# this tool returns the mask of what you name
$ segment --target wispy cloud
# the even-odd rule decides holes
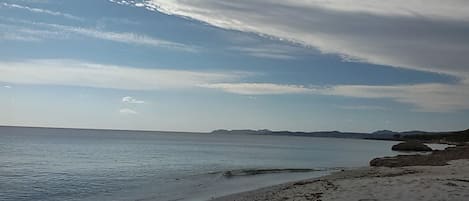
[[[241,76],[236,73],[201,72],[193,71],[137,68],[125,66],[106,65],[79,61],[67,60],[30,60],[32,61],[12,62],[0,62],[0,81],[8,83],[25,84],[50,85],[79,86],[84,87],[105,88],[129,90],[155,90],[177,88],[192,88],[203,84],[237,80]]]
[[[436,0],[421,1],[417,0],[403,0],[387,1],[365,0],[352,3],[348,0],[332,0],[328,1],[318,0],[289,0],[285,1],[255,0],[248,1],[210,0],[193,1],[179,0],[170,1],[164,0],[150,0],[145,2],[145,8],[169,14],[196,19],[220,28],[256,33],[263,36],[278,38],[316,48],[322,52],[341,55],[347,61],[357,61],[383,65],[387,66],[398,67],[469,77],[469,69],[467,65],[469,61],[469,26],[468,1],[450,0],[443,2]]]
[[[132,97],[128,96],[124,96],[126,97],[123,97],[121,101],[124,103],[133,104],[144,104],[145,102],[146,101],[136,99]]]
[[[301,85],[286,85],[270,83],[217,83],[213,84],[204,84],[199,86],[214,89],[219,89],[231,93],[246,95],[268,95],[289,94],[293,94],[310,93],[316,89],[306,87]]]
[[[455,85],[447,84],[428,84],[406,85],[387,86],[357,85],[314,86],[292,85],[266,83],[217,83],[213,84],[205,84],[200,86],[220,90],[230,93],[245,95],[269,95],[292,94],[307,94],[316,95],[339,96],[356,98],[389,99],[402,103],[413,105],[417,107],[416,111],[433,112],[444,112],[455,111],[463,109],[469,109],[469,102],[467,98],[469,97],[469,84],[459,84]],[[359,109],[365,109],[363,107]]]
[[[76,27],[54,24],[43,24],[57,29],[89,37],[117,42],[138,45],[142,45],[167,48],[191,52],[196,52],[197,48],[196,47],[183,44],[160,39],[149,36],[143,34],[139,34],[130,32],[118,32],[104,31],[96,29],[85,28],[81,27]]]
[[[467,98],[469,97],[469,85],[464,83],[452,85],[453,84],[438,84],[435,83],[431,84],[402,85],[388,86],[353,85],[340,85],[331,87],[321,91],[320,94],[360,98],[385,98],[394,100],[398,102],[415,105],[419,111],[439,112],[456,111],[465,109],[469,109],[469,102]]]
[[[1,31],[0,34],[0,41],[19,41],[32,42],[36,42],[41,41],[41,38],[36,37],[27,35],[24,35],[16,33]]]
[[[84,19],[70,14],[61,12],[48,10],[49,9],[36,8],[22,5],[5,3],[1,3],[0,6],[0,8],[3,7],[15,9],[19,9],[26,10],[31,12],[45,14],[54,16],[58,16],[63,17],[68,19],[77,20],[82,20]]]
[[[7,40],[31,42],[39,42],[44,40],[45,39],[64,39],[68,37],[68,34],[58,31],[49,30],[41,29],[36,29],[28,28],[16,25],[4,24],[0,23],[0,40]]]
[[[134,5],[138,7],[142,7],[139,5],[142,5],[142,3],[135,3],[134,1],[120,0],[110,0],[108,1],[112,2],[122,5]]]
[[[414,0],[399,0],[387,1],[365,0],[357,1],[343,0],[327,0],[329,1],[318,0],[300,1],[290,0],[281,2],[285,5],[293,5],[301,7],[311,8],[319,7],[331,10],[360,13],[366,13],[378,15],[408,17],[424,17],[436,19],[444,19],[453,20],[468,19],[469,15],[466,11],[468,3],[463,0],[449,0],[444,3],[438,0],[428,0],[424,1]]]
[[[123,108],[119,110],[119,113],[125,115],[134,115],[138,114],[138,112],[132,109],[127,108]]]
[[[7,38],[6,36],[14,36],[14,33],[20,33],[19,37],[36,41],[39,41],[45,39],[61,39],[70,38],[72,34],[98,39],[133,45],[140,45],[165,48],[181,51],[194,52],[198,52],[199,48],[195,46],[185,44],[157,38],[143,34],[130,32],[117,32],[109,31],[93,28],[80,27],[57,24],[37,22],[7,18],[0,18],[0,19],[11,23],[15,23],[15,25],[7,24],[0,24],[0,27],[5,27],[5,29],[0,30],[0,37],[3,35],[4,40],[8,39],[12,40],[16,38]],[[22,24],[29,26],[27,27],[19,26]],[[22,38],[18,38],[15,40],[19,40]]]
[[[366,0],[354,2],[347,0],[290,0],[282,1],[260,0],[242,0],[238,1],[220,0],[202,0],[198,1],[176,0],[149,0],[138,6],[151,10],[201,21],[220,28],[254,33],[267,37],[287,41],[316,49],[326,54],[336,54],[346,62],[361,62],[451,75],[460,78],[459,83],[449,84],[432,83],[427,84],[381,86],[359,85],[311,86],[268,83],[254,83],[232,82],[203,84],[199,86],[233,93],[247,95],[290,94],[312,94],[358,98],[389,99],[402,103],[415,105],[418,110],[427,111],[452,111],[469,108],[469,56],[469,12],[467,12],[469,1],[453,0],[442,2],[438,0],[404,0],[386,1]],[[267,58],[285,59],[290,57],[282,52],[249,46],[244,46],[233,49],[250,55]],[[136,2],[121,0],[121,4],[136,6]]]
[[[238,51],[239,52],[255,57],[271,59],[295,59],[296,55],[300,53],[299,48],[291,47],[293,46],[279,45],[246,45],[248,46],[243,46],[231,47],[230,50]]]
[[[135,67],[107,65],[69,60],[34,60],[19,62],[0,62],[0,82],[11,84],[56,85],[128,90],[168,90],[193,89],[197,88],[219,90],[224,92],[245,95],[269,95],[302,94],[374,99],[389,99],[401,103],[414,105],[417,111],[434,112],[445,112],[469,109],[469,81],[465,80],[455,84],[440,84],[436,83],[408,85],[342,85],[324,86],[312,85],[242,82],[250,73],[224,72],[207,72],[176,70],[133,68]],[[123,97],[121,101],[125,103],[144,103],[144,101],[130,97]]]

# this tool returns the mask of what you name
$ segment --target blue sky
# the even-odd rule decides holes
[[[366,0],[351,4],[346,0],[317,1],[229,0],[147,0],[143,1],[101,0],[66,1],[52,0],[2,0],[0,7],[0,124],[6,125],[191,131],[208,131],[221,128],[232,129],[262,129],[306,131],[334,130],[367,132],[380,129],[405,130],[457,130],[466,128],[469,118],[469,25],[468,2],[455,0],[442,2],[434,0],[423,2],[415,0],[374,1]]]

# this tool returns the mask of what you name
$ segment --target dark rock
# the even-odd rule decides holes
[[[403,142],[393,146],[392,149],[392,150],[397,151],[421,151],[425,152],[428,151],[432,151],[432,149],[426,145],[422,143],[414,141],[406,141],[408,142]]]
[[[462,159],[469,159],[469,146],[468,145],[462,146],[448,148],[444,150],[438,150],[434,151],[430,154],[426,155],[401,155],[389,157],[376,158],[370,161],[370,166],[398,167],[411,166],[420,166],[424,165],[429,166],[442,166],[447,165],[447,161]]]

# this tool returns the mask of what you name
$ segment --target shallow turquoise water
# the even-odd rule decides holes
[[[314,168],[324,170],[337,167],[349,167],[366,166],[372,157],[396,154],[389,150],[394,142],[361,140],[276,136],[222,135],[152,132],[82,130],[62,129],[10,128],[1,127],[0,132],[0,200],[30,201],[49,200],[55,201],[74,200],[173,200],[177,199],[188,200],[203,200],[208,198],[297,179],[322,175],[327,172],[276,174],[247,177],[227,178],[218,173],[229,170],[264,168]]]

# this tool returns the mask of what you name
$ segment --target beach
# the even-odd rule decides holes
[[[330,175],[318,178],[288,183],[256,190],[227,196],[214,199],[211,201],[325,201],[390,201],[394,200],[411,201],[439,201],[443,200],[460,201],[464,201],[469,200],[469,159],[460,159],[458,160],[450,160],[444,165],[409,166],[399,167],[366,167],[335,172]],[[463,150],[467,151],[467,147]]]

